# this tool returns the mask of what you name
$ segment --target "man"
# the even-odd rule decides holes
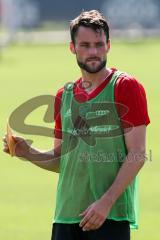
[[[88,12],[83,12],[75,19],[71,22],[70,27],[71,37],[70,50],[76,56],[77,62],[81,70],[82,77],[76,81],[68,84],[63,88],[58,91],[55,103],[55,150],[49,154],[46,154],[34,149],[28,150],[28,146],[24,140],[18,137],[12,137],[16,143],[15,155],[25,158],[42,168],[53,171],[59,172],[59,181],[57,191],[57,201],[52,236],[52,240],[118,240],[122,239],[125,240],[130,240],[130,226],[137,228],[136,197],[136,176],[143,165],[145,161],[145,145],[146,127],[149,122],[146,99],[144,90],[141,84],[132,77],[125,73],[118,71],[114,68],[110,68],[106,67],[107,55],[110,49],[109,28],[105,18],[96,9]],[[4,151],[9,153],[8,145],[5,137],[4,142]]]

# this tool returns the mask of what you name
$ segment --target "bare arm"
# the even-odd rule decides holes
[[[145,146],[146,130],[146,126],[144,125],[140,125],[142,126],[134,127],[132,131],[127,134],[125,134],[125,141],[128,153],[125,160],[121,167],[117,176],[111,187],[109,189],[102,197],[105,201],[105,199],[112,205],[122,193],[135,177],[144,164],[145,160]]]
[[[61,140],[59,139],[55,139],[54,142],[54,149],[48,152],[43,152],[39,150],[35,149],[32,148],[31,151],[24,157],[32,163],[39,167],[44,169],[47,170],[59,173],[59,168],[61,152]]]
[[[45,169],[46,170],[57,172],[59,172],[59,168],[61,152],[61,139],[55,139],[54,142],[54,149],[48,152],[44,152],[29,146],[26,141],[22,138],[21,137],[13,136],[13,137],[15,144],[15,156],[27,160],[41,168]],[[3,140],[4,142],[4,147],[3,151],[9,154],[10,154],[8,145],[6,139],[6,137],[5,136]]]
[[[142,167],[145,161],[145,146],[146,130],[146,126],[144,125],[140,125],[142,126],[135,127],[127,134],[125,134],[125,142],[127,149],[128,153],[112,185],[111,186],[104,194],[100,199],[89,206],[85,211],[80,214],[83,218],[80,223],[80,226],[85,230],[97,229],[98,228],[103,224],[113,205],[118,198],[120,196],[135,177],[138,173],[139,171]],[[96,225],[95,223],[96,220]]]

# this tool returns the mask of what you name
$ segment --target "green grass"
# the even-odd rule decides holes
[[[56,187],[58,175],[41,169],[29,163],[8,156],[1,151],[0,154],[0,174],[1,178],[0,185],[0,239],[10,240],[14,239],[19,240],[45,240],[50,239],[52,219],[54,211]],[[160,77],[159,70],[160,48],[160,40],[150,40],[130,43],[126,42],[113,42],[111,46],[111,50],[108,57],[108,64],[110,67],[114,66],[131,74],[137,78],[145,87],[148,99],[148,103],[151,122],[147,132],[147,155],[152,150],[152,161],[147,161],[146,165],[140,175],[140,207],[141,211],[140,216],[140,229],[132,233],[132,240],[145,240],[150,239],[155,240],[159,239],[157,228],[160,222],[160,205],[159,201],[160,197],[159,184],[160,179],[159,174],[160,163],[158,158],[159,154],[158,150],[160,141],[159,124],[160,115],[159,106],[159,94],[160,90],[158,86]],[[4,136],[6,129],[6,120],[14,109],[27,100],[33,97],[46,94],[53,94],[67,82],[77,79],[80,73],[73,55],[70,54],[68,46],[64,45],[54,45],[52,46],[12,46],[6,49],[1,53],[0,68],[0,81],[1,85],[0,104],[1,113],[0,118],[1,125],[0,132],[0,137]],[[45,106],[38,109],[29,116],[27,120],[28,124],[32,122],[39,125],[44,124],[43,117],[46,110]],[[49,149],[52,145],[53,139],[41,137],[35,137],[34,146]],[[45,123],[45,127],[53,127],[53,123]],[[0,146],[2,150],[2,142]],[[33,137],[28,135],[27,137]]]

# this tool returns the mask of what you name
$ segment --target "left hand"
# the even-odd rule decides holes
[[[98,229],[103,224],[107,217],[111,208],[112,207],[106,204],[108,203],[103,200],[105,199],[99,199],[88,207],[85,211],[80,214],[79,216],[84,216],[79,225],[81,228],[82,226],[83,231],[86,231]]]

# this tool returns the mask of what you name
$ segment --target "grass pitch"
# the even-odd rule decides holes
[[[160,165],[158,148],[160,140],[159,121],[160,117],[159,102],[159,92],[160,94],[159,81],[160,77],[159,70],[160,48],[160,40],[149,40],[151,41],[129,42],[113,42],[111,45],[111,50],[108,57],[108,66],[112,67],[116,67],[121,70],[128,72],[137,78],[144,85],[147,94],[149,111],[151,122],[147,131],[147,154],[148,160],[140,175],[140,230],[132,232],[132,239],[135,240],[139,239],[144,240],[150,239],[155,240],[159,239],[157,230],[160,222],[160,210],[159,171]],[[10,240],[14,239],[19,240],[38,240],[50,239],[52,220],[54,211],[56,187],[58,175],[41,169],[31,164],[9,156],[0,151],[0,158],[1,162],[0,173],[1,178],[0,185],[0,239]],[[0,79],[1,87],[0,102],[1,112],[0,117],[1,127],[0,132],[1,138],[5,134],[6,128],[6,120],[14,109],[24,102],[36,96],[48,94],[54,95],[59,88],[63,86],[66,82],[72,81],[79,77],[80,73],[75,60],[74,56],[70,53],[67,45],[55,45],[51,46],[10,46],[1,53],[0,68]],[[28,116],[27,123],[32,123],[52,128],[55,123],[44,123],[43,117],[47,107],[43,106]],[[44,149],[52,148],[53,140],[45,137],[35,137],[27,135],[26,137],[34,138],[34,146]]]

